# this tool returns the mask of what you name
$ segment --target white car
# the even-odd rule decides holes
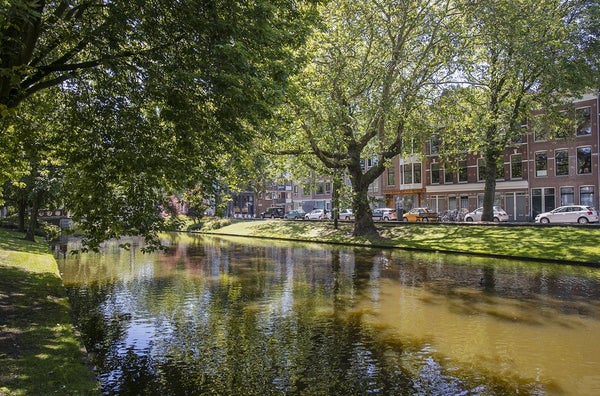
[[[329,212],[327,212],[323,209],[315,209],[310,212],[306,213],[305,217],[305,220],[315,220],[328,219],[329,217]]]
[[[581,205],[568,205],[559,207],[549,212],[538,214],[535,218],[535,222],[544,224],[553,223],[578,223],[582,224],[598,222],[599,220],[598,214],[595,209],[589,206]]]
[[[346,220],[352,220],[354,219],[354,215],[352,209],[343,209],[340,213],[339,215],[339,219]]]
[[[396,209],[390,208],[375,208],[372,213],[372,217],[374,221],[384,221],[397,220],[397,216]]]
[[[493,222],[505,222],[509,221],[509,217],[505,210],[498,206],[493,206]],[[473,211],[466,214],[464,220],[468,222],[480,221],[483,213],[483,206]]]

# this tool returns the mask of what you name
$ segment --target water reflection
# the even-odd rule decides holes
[[[600,271],[586,268],[397,251],[280,243],[245,239],[172,235],[168,253],[148,255],[120,250],[109,244],[103,253],[61,258],[59,264],[86,347],[92,353],[105,394],[203,395],[207,394],[280,395],[351,395],[370,394],[403,395],[598,394],[600,390],[600,348],[594,339],[600,332]]]

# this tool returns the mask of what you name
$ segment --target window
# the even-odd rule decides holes
[[[445,196],[439,196],[435,195],[430,197],[428,205],[430,209],[434,211],[439,213],[444,211],[447,210],[446,205],[446,201]]]
[[[403,184],[412,184],[413,182],[412,164],[404,164],[402,166]]]
[[[414,172],[414,183],[420,184],[422,182],[421,179],[421,163],[415,163],[413,164]]]
[[[458,161],[458,181],[459,183],[463,183],[468,181],[467,162],[466,160],[460,160],[462,161]]]
[[[317,183],[315,187],[315,193],[318,194],[325,194],[324,183]]]
[[[294,185],[293,190],[294,196],[297,196],[298,194],[298,185]]]
[[[549,211],[555,208],[555,188],[536,188],[532,190],[532,208],[533,214]]]
[[[510,178],[513,179],[522,179],[523,175],[522,155],[520,154],[513,154],[510,158]]]
[[[421,163],[409,163],[401,165],[402,173],[402,184],[421,184]]]
[[[542,189],[541,189],[535,188],[537,189],[532,189],[532,208],[533,216],[537,215],[536,214],[544,212],[542,202]]]
[[[431,163],[431,184],[439,184],[440,180],[440,170],[439,163]]]
[[[555,150],[555,176],[569,176],[569,157],[568,150],[564,149],[559,150]]]
[[[594,187],[592,186],[581,186],[580,189],[580,204],[583,205],[590,206],[594,206]]]
[[[591,166],[592,163],[591,158],[591,146],[577,147],[577,174],[588,174],[592,173]]]
[[[325,185],[325,191],[327,194],[331,193],[331,182],[326,182]]]
[[[395,166],[394,164],[390,164],[390,165],[387,169],[387,184],[388,186],[392,186],[395,185]]]
[[[439,151],[440,141],[439,135],[435,134],[436,135],[433,135],[431,140],[430,141],[430,154],[433,155],[438,154]]]
[[[560,190],[561,202],[561,206],[564,205],[573,205],[574,203],[574,190],[576,190],[572,187],[561,187]]]
[[[547,175],[547,153],[546,151],[542,151],[540,152],[536,152],[535,155],[535,163],[536,177],[546,177]]]
[[[580,108],[575,110],[577,128],[576,132],[577,136],[586,136],[591,135],[591,107],[586,107],[584,108]]]
[[[453,210],[457,209],[457,200],[455,196],[451,196],[449,197],[448,198],[448,210]]]
[[[444,169],[444,183],[447,184],[452,184],[453,182],[453,174],[452,170],[449,167]]]

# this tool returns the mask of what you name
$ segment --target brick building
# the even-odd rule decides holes
[[[589,95],[575,102],[576,129],[562,138],[549,139],[534,128],[531,122],[525,124],[523,137],[511,147],[505,150],[499,170],[496,188],[496,204],[504,208],[512,221],[528,221],[536,214],[566,204],[584,204],[600,208],[598,193],[600,169],[599,160],[598,95]],[[417,155],[407,158],[396,158],[383,175],[383,190],[387,206],[407,210],[413,207],[426,206],[441,213],[445,211],[463,208],[470,211],[482,206],[484,190],[483,171],[485,164],[483,157],[467,153],[457,161],[457,166],[452,169],[445,169],[440,160],[435,142],[430,142],[426,147],[422,163]]]

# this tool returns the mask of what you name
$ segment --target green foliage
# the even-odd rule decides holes
[[[83,2],[14,2],[0,11],[0,17],[4,22],[0,35],[0,107],[15,110],[16,118],[4,118],[3,140],[15,155],[0,153],[0,164],[16,164],[22,150],[21,144],[31,146],[21,170],[2,171],[0,182],[28,173],[36,178],[34,159],[47,157],[50,148],[52,164],[63,166],[64,203],[86,237],[83,242],[95,250],[103,240],[126,234],[141,234],[158,244],[157,233],[169,227],[160,215],[161,205],[170,194],[201,186],[208,196],[233,177],[248,143],[257,133],[257,129],[286,92],[289,77],[296,71],[296,48],[303,43],[316,15],[314,5],[318,1],[264,0],[250,3],[238,1],[185,2],[132,0],[125,2]],[[28,128],[18,120],[23,114],[29,125],[36,121],[41,128]],[[45,143],[43,149],[35,144],[40,136]]]
[[[232,224],[232,220],[228,218],[220,218],[216,217],[214,218],[208,218],[192,225],[188,226],[188,231],[203,231],[216,230]]]
[[[293,103],[278,114],[287,122],[282,134],[288,149],[298,146],[308,149],[331,175],[336,170],[346,170],[355,192],[353,205],[357,219],[354,235],[376,233],[371,217],[367,194],[369,185],[383,173],[389,160],[426,140],[432,130],[430,119],[433,108],[429,106],[453,71],[460,16],[452,1],[416,1],[411,2],[352,0],[331,1],[327,7],[322,8],[322,27],[310,37],[305,55],[306,65],[295,81]],[[371,160],[372,166],[367,170],[362,170],[361,161]]]
[[[49,223],[45,221],[38,221],[39,228],[41,232],[45,238],[48,242],[52,242],[56,241],[60,239],[62,233],[60,227],[56,225]]]
[[[523,133],[521,125],[536,109],[543,109],[545,114],[538,117],[537,123],[545,130],[548,138],[573,136],[575,119],[571,112],[564,112],[568,98],[576,97],[592,86],[593,74],[582,53],[582,42],[577,38],[586,28],[580,23],[586,2],[576,1],[543,0],[534,2],[519,0],[487,0],[474,2],[468,0],[457,4],[463,16],[458,64],[457,81],[455,85],[447,88],[442,96],[436,99],[435,103],[439,110],[437,120],[441,142],[440,151],[446,162],[456,161],[462,150],[468,149],[470,153],[483,155],[487,164],[496,164],[506,148],[511,147]],[[495,165],[486,168],[483,219],[492,220],[492,208],[495,194],[496,176]]]

